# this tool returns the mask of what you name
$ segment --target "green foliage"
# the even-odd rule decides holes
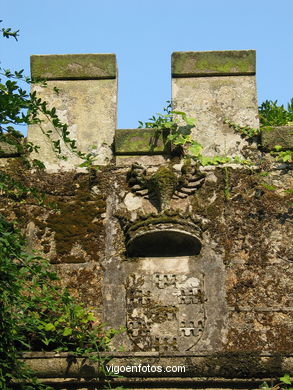
[[[273,101],[267,100],[259,106],[259,115],[261,127],[276,126],[286,126],[293,125],[293,97],[287,105],[287,109],[284,108],[284,105],[278,105],[277,100]],[[282,150],[282,147],[279,145],[275,145],[275,151],[271,152],[272,155],[275,156],[275,159],[280,162],[293,162],[293,150]]]
[[[278,145],[276,145],[275,148],[276,151],[272,151],[271,153],[274,157],[275,155],[275,159],[280,162],[292,162],[293,160],[293,151],[291,150],[280,150],[278,147]]]
[[[168,106],[163,109],[165,114],[158,113],[157,116],[152,116],[149,121],[144,123],[139,120],[140,128],[152,128],[156,130],[157,137],[162,134],[165,129],[169,132],[166,141],[171,143],[173,147],[173,151],[180,151],[183,156],[187,159],[192,159],[202,166],[213,165],[219,165],[231,162],[242,164],[249,164],[249,161],[243,160],[238,157],[233,158],[228,156],[223,156],[217,155],[213,157],[202,155],[203,147],[200,143],[192,138],[191,131],[194,127],[196,122],[195,118],[190,117],[189,118],[185,112],[173,110],[170,101],[167,100]]]
[[[286,110],[283,105],[278,105],[277,100],[275,101],[267,100],[259,106],[259,114],[260,122],[261,126],[278,126],[293,125],[293,97],[288,104]]]
[[[20,379],[24,380],[35,381],[31,373],[18,359],[21,355],[21,351],[41,350],[48,351],[56,350],[85,355],[91,353],[97,358],[100,351],[107,350],[111,337],[115,334],[114,330],[105,331],[102,325],[98,323],[93,313],[76,302],[66,289],[62,290],[58,287],[56,274],[51,271],[48,262],[39,256],[27,254],[24,250],[25,241],[13,225],[7,222],[4,218],[0,217],[0,332],[2,336],[0,347],[0,388],[9,390],[12,380]],[[25,388],[30,389],[29,385]]]
[[[17,40],[17,38],[19,34],[18,35],[19,30],[15,31],[11,31],[11,28],[6,28],[8,29],[2,28],[1,30],[3,37],[9,38],[11,37],[15,38],[16,42]],[[0,24],[2,21],[3,20],[0,20]]]
[[[4,141],[16,147],[18,151],[23,157],[26,164],[43,168],[42,162],[36,159],[31,162],[27,157],[33,151],[37,152],[39,147],[30,143],[25,142],[23,135],[14,127],[24,125],[39,124],[42,132],[49,140],[58,158],[62,159],[66,159],[62,153],[62,143],[71,152],[83,160],[81,166],[88,168],[92,167],[95,155],[91,153],[83,153],[79,151],[76,144],[76,140],[71,139],[67,124],[60,121],[55,108],[49,108],[48,103],[37,96],[36,92],[29,93],[21,87],[20,82],[28,84],[39,84],[43,87],[47,87],[45,80],[33,80],[23,75],[23,70],[11,72],[9,69],[0,68],[0,141]],[[58,135],[58,139],[52,137],[53,131],[49,130],[45,131],[41,125],[43,121],[41,116],[51,123],[54,130],[54,133]],[[18,31],[13,32],[10,28],[6,29],[2,28],[2,35],[7,38],[14,37],[17,41]],[[54,88],[55,92],[58,93],[58,89]]]
[[[191,130],[195,124],[195,119],[187,116],[186,113],[172,110],[172,106],[170,102],[171,101],[167,101],[168,105],[162,110],[166,113],[164,114],[157,113],[157,116],[152,116],[149,121],[144,123],[139,120],[140,128],[144,127],[147,128],[152,128],[156,130],[157,136],[159,136],[164,130],[168,130],[167,142],[171,142],[172,145],[181,149],[185,151],[185,154],[191,154],[195,156],[199,154],[202,150],[202,146],[191,138]]]
[[[261,390],[293,390],[291,377],[287,374],[286,373],[283,377],[279,378],[280,382],[275,385],[271,386],[269,386],[267,382],[264,382],[260,387]]]
[[[253,138],[259,135],[260,134],[260,130],[256,128],[254,128],[247,126],[241,126],[230,120],[227,119],[223,122],[227,124],[232,128],[233,128],[235,132],[240,134],[248,138]]]

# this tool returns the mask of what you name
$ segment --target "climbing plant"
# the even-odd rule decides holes
[[[202,166],[211,165],[216,165],[233,162],[248,164],[248,161],[236,157],[234,158],[227,156],[218,155],[211,157],[203,154],[203,145],[192,138],[191,130],[194,128],[196,122],[196,118],[188,117],[186,113],[181,111],[172,110],[172,105],[170,101],[167,101],[168,105],[163,109],[164,114],[157,113],[157,116],[153,116],[146,122],[139,121],[139,127],[152,128],[154,129],[157,137],[161,135],[165,129],[168,133],[166,141],[171,143],[175,149],[179,150],[185,158],[194,160]]]
[[[33,151],[38,152],[39,146],[25,140],[23,134],[17,129],[22,125],[41,124],[44,118],[51,123],[55,133],[58,135],[57,139],[53,139],[52,134],[52,130],[45,130],[40,125],[40,129],[49,140],[58,158],[65,159],[61,146],[62,143],[74,154],[78,156],[82,161],[81,166],[86,167],[92,167],[93,160],[95,156],[90,153],[84,153],[78,150],[75,140],[70,138],[70,134],[67,124],[62,122],[59,118],[55,108],[49,108],[49,103],[38,97],[35,91],[30,93],[23,89],[22,84],[26,84],[30,87],[33,84],[39,84],[44,87],[47,85],[45,80],[37,80],[24,76],[23,70],[16,71],[0,68],[0,141],[13,145],[22,157],[24,163],[28,166],[44,167],[43,163],[37,159],[29,159],[28,156]],[[9,28],[2,28],[1,31],[3,37],[18,40],[19,30],[13,31]],[[59,93],[58,89],[54,88],[55,94]]]
[[[36,254],[30,254],[25,249],[25,240],[13,224],[8,222],[4,217],[0,216],[0,332],[1,336],[0,351],[0,388],[4,390],[12,389],[12,383],[20,382],[23,389],[47,388],[39,383],[33,373],[27,369],[20,359],[23,351],[43,350],[48,351],[68,351],[72,354],[89,355],[93,358],[99,358],[99,352],[107,350],[111,337],[117,332],[112,329],[106,331],[96,318],[93,312],[77,302],[66,289],[60,289],[57,276],[51,269],[50,263]],[[38,151],[38,146],[27,142],[22,134],[18,129],[20,125],[41,124],[41,117],[44,117],[51,122],[59,136],[59,140],[51,140],[50,132],[44,133],[52,142],[52,146],[58,157],[63,158],[61,148],[62,142],[83,160],[82,166],[91,167],[93,155],[79,152],[74,141],[70,138],[67,125],[60,121],[55,108],[49,108],[47,102],[41,100],[36,94],[25,91],[21,85],[25,83],[29,86],[36,82],[45,87],[45,81],[31,79],[23,75],[23,70],[13,72],[0,67],[0,140],[15,147],[23,157],[22,163],[29,167],[43,168],[41,161],[28,159],[31,151]],[[0,195],[5,195],[17,202],[22,202],[27,197],[33,197],[42,203],[45,195],[34,189],[18,182],[7,172],[0,168]],[[18,30],[13,32],[11,28],[1,28],[2,37],[18,39]]]
[[[164,130],[168,130],[167,141],[171,142],[173,146],[177,147],[180,146],[183,150],[186,155],[192,154],[194,156],[200,155],[202,149],[202,145],[192,139],[191,134],[191,130],[195,124],[195,119],[187,116],[184,112],[172,110],[172,106],[170,101],[167,101],[168,105],[164,108],[163,107],[164,114],[157,114],[157,116],[153,116],[146,122],[139,121],[139,128],[145,127],[146,128],[154,128],[158,137]]]
[[[211,165],[217,165],[231,162],[250,165],[251,161],[242,159],[238,157],[225,156],[217,155],[212,157],[203,155],[203,145],[192,138],[191,131],[195,127],[196,119],[188,116],[185,112],[173,110],[171,102],[167,101],[168,105],[163,110],[165,114],[159,114],[153,116],[146,122],[139,121],[139,127],[153,128],[158,138],[166,129],[168,133],[166,141],[171,143],[175,149],[179,147],[185,158],[190,158],[194,160],[202,166]],[[242,126],[228,119],[224,120],[234,131],[249,140],[255,141],[259,143],[259,138],[261,131],[265,129],[269,126],[293,125],[293,97],[285,110],[284,105],[278,106],[277,101],[266,101],[259,106],[260,128],[253,128],[249,126]],[[290,162],[293,160],[293,154],[292,150],[285,150],[277,144],[271,153],[277,161]]]
[[[72,354],[86,355],[92,354],[97,360],[100,352],[108,349],[111,338],[116,332],[112,329],[106,331],[97,319],[92,311],[85,308],[72,297],[67,290],[58,288],[57,275],[52,271],[48,262],[35,254],[28,254],[25,250],[25,240],[13,225],[0,216],[0,332],[1,336],[0,351],[0,388],[4,390],[12,389],[12,383],[16,381],[27,381],[28,385],[23,385],[22,389],[32,389],[32,385],[42,388],[31,371],[19,360],[23,351],[68,351]]]

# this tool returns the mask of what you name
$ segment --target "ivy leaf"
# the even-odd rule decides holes
[[[185,119],[186,123],[190,126],[194,126],[196,121],[196,119],[191,117],[186,117]]]
[[[68,336],[72,334],[72,329],[68,327],[65,327],[63,332],[62,335],[64,336]]]
[[[88,313],[87,317],[88,321],[94,321],[95,319],[94,315],[92,314],[94,313],[89,312],[91,313]]]
[[[179,115],[183,117],[184,116],[186,116],[186,113],[185,112],[177,111],[171,111],[171,114]]]
[[[291,383],[291,379],[289,375],[287,374],[284,375],[284,376],[280,378],[280,380],[282,383],[290,385]]]
[[[282,148],[283,147],[279,145],[275,145],[274,148],[276,151],[280,151]]]
[[[55,327],[54,324],[51,323],[47,323],[44,327],[44,330],[47,331],[53,331],[57,329]]]
[[[174,123],[172,122],[168,122],[164,123],[164,128],[167,128],[168,129],[172,127]]]
[[[201,154],[203,147],[202,149],[202,145],[195,141],[194,141],[190,147],[189,146],[189,151],[193,156],[197,157]]]

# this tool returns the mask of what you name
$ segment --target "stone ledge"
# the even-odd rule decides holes
[[[255,50],[244,50],[242,51],[219,51],[197,52],[176,52],[172,53],[172,77],[191,77],[214,76],[241,75],[255,75],[256,69],[256,54]]]
[[[127,389],[139,390],[154,389],[159,389],[163,390],[168,389],[179,390],[183,389],[188,390],[198,389],[199,390],[230,390],[241,389],[245,390],[250,389],[259,389],[261,384],[264,382],[271,383],[274,378],[275,382],[279,382],[278,378],[267,377],[238,379],[214,378],[203,378],[191,377],[183,379],[179,377],[167,378],[148,378],[150,377],[133,378],[119,377],[112,377],[111,379],[105,378],[95,378],[87,380],[82,378],[76,379],[57,378],[41,379],[41,383],[60,390],[87,390],[110,389],[114,389],[120,386]],[[15,390],[19,390],[18,386]]]
[[[170,149],[165,143],[168,132],[164,130],[163,134],[156,136],[156,129],[120,129],[116,130],[115,139],[115,155],[149,155],[164,154],[168,154]]]
[[[273,148],[277,145],[281,146],[283,150],[293,149],[293,126],[276,126],[272,127],[266,127],[262,129],[261,134],[261,143],[263,148],[269,151],[276,150]]]
[[[85,79],[115,79],[117,75],[116,62],[116,58],[115,54],[70,54],[66,55],[35,55],[31,56],[31,77],[34,79],[58,80]]]
[[[212,380],[216,378],[221,378],[234,380],[239,379],[264,378],[278,377],[284,373],[293,372],[293,354],[288,353],[284,354],[263,354],[256,352],[244,353],[228,352],[208,354],[182,353],[168,353],[164,354],[158,353],[116,353],[100,353],[102,359],[104,358],[108,366],[151,366],[162,367],[162,372],[142,372],[137,369],[132,372],[125,372],[122,375],[135,381],[143,377],[153,382],[176,377],[182,382],[187,378],[198,378]],[[68,354],[58,354],[53,357],[51,353],[42,355],[30,353],[24,355],[23,360],[28,366],[36,372],[39,378],[97,378],[103,376],[99,368],[99,364],[82,357],[75,357]],[[167,366],[185,366],[185,372],[163,372]]]

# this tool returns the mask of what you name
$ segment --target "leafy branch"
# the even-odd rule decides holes
[[[219,155],[211,157],[209,156],[205,156],[202,152],[204,146],[192,138],[191,131],[194,127],[196,122],[196,118],[188,117],[186,113],[181,111],[172,110],[172,105],[170,101],[166,101],[169,105],[162,110],[166,113],[164,114],[157,113],[157,116],[153,116],[146,122],[139,121],[139,128],[153,128],[156,133],[156,138],[162,134],[165,129],[169,133],[165,142],[169,142],[176,148],[180,150],[182,155],[186,158],[195,160],[198,163],[203,166],[212,165],[218,165],[231,162],[245,164],[249,164],[249,160],[244,160],[238,157],[221,156]]]
[[[19,35],[19,30],[15,31],[11,31],[11,28],[2,28],[1,30],[3,37],[8,38],[12,37],[17,41],[18,39],[17,38]],[[2,23],[2,20],[0,20],[0,23]]]
[[[38,97],[36,92],[28,93],[19,85],[19,81],[23,82],[29,85],[36,83],[46,88],[47,84],[45,80],[34,80],[23,75],[23,70],[11,72],[9,69],[4,69],[0,68],[0,104],[1,108],[0,113],[0,140],[15,146],[18,152],[24,158],[26,166],[30,166],[29,155],[32,151],[38,152],[39,148],[38,146],[25,141],[22,133],[14,128],[16,126],[38,124],[41,130],[51,143],[54,151],[60,159],[67,159],[62,154],[61,142],[63,142],[66,148],[72,153],[82,160],[81,167],[92,168],[95,156],[93,153],[84,153],[78,150],[75,140],[70,137],[70,132],[66,123],[62,123],[58,116],[56,108],[49,109],[47,102]],[[58,137],[57,139],[53,138],[53,130],[44,131],[42,127],[42,115],[50,122]],[[10,27],[8,29],[2,28],[2,35],[7,38],[14,37],[17,41],[18,31],[11,31]],[[31,165],[44,168],[43,163],[35,158]],[[54,92],[58,93],[58,89],[54,88]]]
[[[278,105],[277,99],[276,101],[267,100],[259,106],[259,113],[260,123],[262,127],[267,126],[280,126],[293,125],[293,97],[287,105],[287,109],[282,105]]]

